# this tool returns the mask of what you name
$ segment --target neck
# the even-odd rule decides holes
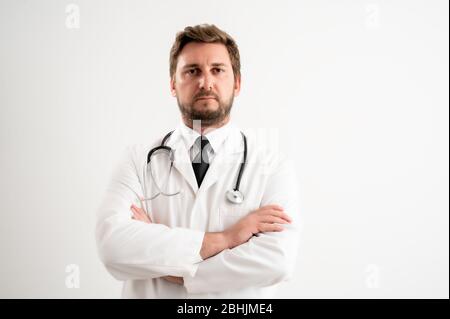
[[[218,123],[210,124],[209,124],[204,121],[199,120],[187,119],[183,118],[183,121],[185,125],[202,135],[206,135],[205,134],[210,132],[225,125],[229,122],[231,116],[227,116],[225,119]]]

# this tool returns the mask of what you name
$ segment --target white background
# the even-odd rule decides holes
[[[280,131],[281,149],[288,150],[298,164],[297,173],[301,187],[303,233],[295,279],[282,285],[279,297],[298,298],[449,297],[449,290],[448,103],[448,1],[316,1],[74,1],[75,7],[68,7],[71,1],[0,1],[0,191],[0,298],[118,298],[122,284],[108,274],[98,259],[94,237],[95,214],[113,168],[126,145],[153,140],[174,128],[180,121],[176,100],[170,96],[168,68],[169,51],[176,33],[188,25],[212,22],[234,36],[240,48],[243,78],[241,95],[235,101],[231,119],[242,128],[274,128]],[[66,288],[66,267],[72,263],[79,267],[79,288]],[[73,19],[79,8],[79,26]]]

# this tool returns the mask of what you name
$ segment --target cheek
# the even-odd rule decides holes
[[[180,91],[184,90],[191,85],[189,81],[186,81],[186,79],[180,75],[177,75],[175,79],[175,86],[176,90]]]
[[[176,92],[179,97],[185,97],[189,98],[192,94],[192,85],[189,85],[191,84],[181,82],[176,84],[175,87]]]
[[[234,94],[234,83],[232,82],[226,82],[228,83],[224,83],[218,90],[219,95],[223,98],[224,98],[228,99],[230,96]]]

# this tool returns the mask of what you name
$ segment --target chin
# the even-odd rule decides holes
[[[208,106],[213,107],[214,109],[218,107],[219,105],[218,101],[216,100],[209,99],[207,100],[199,100],[195,101],[194,105],[198,105],[203,107]]]

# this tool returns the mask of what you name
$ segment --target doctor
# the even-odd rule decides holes
[[[178,33],[170,53],[170,86],[172,95],[177,99],[182,121],[172,134],[163,133],[148,145],[129,146],[115,171],[97,214],[96,237],[99,255],[106,268],[113,277],[124,282],[122,293],[123,298],[274,298],[278,284],[290,278],[294,272],[299,238],[299,217],[298,192],[293,165],[275,150],[268,151],[255,136],[242,133],[229,120],[234,97],[239,94],[241,81],[239,52],[235,41],[226,33],[213,25],[196,25]],[[150,150],[163,144],[163,148],[153,154],[148,164]],[[230,194],[236,197],[234,201],[230,200]]]

